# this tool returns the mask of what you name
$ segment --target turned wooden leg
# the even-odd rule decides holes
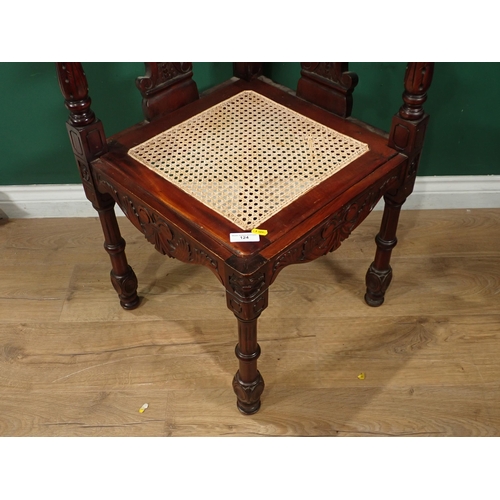
[[[238,333],[239,341],[236,347],[235,352],[239,362],[239,368],[233,380],[233,388],[237,398],[237,408],[244,414],[250,415],[256,413],[261,406],[260,397],[264,389],[264,382],[260,373],[257,369],[257,360],[260,355],[260,347],[257,342],[257,319],[245,321],[238,318]]]
[[[365,300],[367,304],[374,307],[379,306],[384,302],[385,293],[392,279],[392,269],[389,263],[392,251],[397,243],[396,233],[401,207],[405,200],[398,202],[386,195],[385,198],[385,206],[379,234],[375,238],[377,248],[375,258],[368,270],[366,276],[366,282],[367,290],[365,296]]]
[[[383,303],[385,293],[392,279],[392,270],[389,264],[392,251],[397,243],[396,232],[401,206],[412,191],[416,177],[429,116],[424,113],[423,105],[427,98],[427,92],[432,82],[434,63],[421,63],[413,62],[407,64],[404,81],[403,104],[393,119],[388,141],[388,145],[408,157],[407,167],[404,172],[405,180],[403,185],[398,188],[396,192],[385,195],[385,207],[380,231],[376,238],[377,249],[375,259],[368,269],[366,276],[367,291],[365,295],[366,302],[371,306],[379,306]]]
[[[268,304],[268,283],[264,272],[260,269],[251,273],[245,274],[235,271],[233,267],[228,266],[227,271],[226,292],[227,306],[236,316],[238,323],[238,343],[235,349],[236,356],[239,361],[239,369],[233,378],[233,388],[237,398],[237,406],[241,413],[248,415],[256,413],[261,405],[260,398],[264,388],[264,381],[257,368],[257,361],[260,355],[260,348],[257,342],[257,319]],[[246,262],[240,263],[237,259],[231,264],[249,268]]]
[[[110,257],[112,268],[110,275],[112,284],[118,294],[121,306],[127,310],[135,309],[139,304],[140,300],[137,294],[138,281],[133,270],[128,264],[125,252],[125,241],[121,236],[114,210],[114,201],[104,208],[94,207],[98,212],[105,239],[104,247]]]

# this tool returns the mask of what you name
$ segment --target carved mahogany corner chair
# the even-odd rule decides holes
[[[86,77],[80,63],[57,63],[58,78],[69,114],[67,128],[85,192],[98,213],[112,267],[110,279],[124,309],[135,309],[139,304],[137,277],[128,263],[114,210],[115,202],[160,253],[179,260],[208,267],[226,288],[227,307],[237,316],[238,342],[235,350],[240,366],[232,382],[240,412],[251,415],[259,410],[264,381],[256,366],[261,351],[257,341],[257,319],[268,304],[268,289],[284,266],[308,262],[335,250],[367,216],[383,196],[386,201],[380,231],[376,238],[376,256],[366,275],[366,302],[371,306],[380,306],[392,277],[389,257],[397,242],[396,232],[401,206],[412,192],[428,120],[423,107],[433,74],[433,63],[408,63],[404,79],[403,104],[393,119],[388,135],[350,117],[353,90],[359,79],[348,69],[347,63],[303,63],[296,94],[264,77],[261,63],[233,63],[234,77],[200,96],[193,75],[191,63],[146,63],[146,75],[135,81],[143,97],[144,121],[107,139],[102,125],[91,110]]]

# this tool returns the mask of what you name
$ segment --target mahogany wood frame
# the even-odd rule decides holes
[[[404,80],[403,105],[394,117],[388,138],[371,127],[350,118],[353,91],[358,77],[348,70],[347,63],[303,63],[296,96],[263,77],[261,63],[234,63],[234,78],[200,97],[193,76],[191,63],[146,63],[146,75],[136,82],[142,95],[145,121],[106,139],[102,125],[91,110],[86,77],[81,63],[57,63],[57,72],[66,107],[70,112],[67,129],[86,195],[98,212],[104,235],[104,246],[111,260],[111,280],[123,308],[132,309],[138,306],[137,279],[125,256],[125,242],[121,236],[114,212],[116,202],[127,217],[162,254],[185,262],[207,266],[225,287],[227,305],[238,320],[238,343],[235,351],[240,366],[233,380],[239,411],[251,415],[260,409],[264,381],[257,368],[260,349],[257,339],[257,319],[268,304],[268,289],[281,270],[288,265],[308,262],[335,250],[369,214],[381,197],[386,200],[380,232],[376,237],[376,255],[367,272],[365,301],[372,306],[381,305],[392,277],[390,262],[391,253],[397,242],[396,232],[401,206],[413,189],[428,119],[422,107],[432,80],[433,63],[408,63]],[[266,221],[267,236],[254,243],[229,243],[228,233],[241,231],[237,226],[205,206],[127,155],[130,148],[242,91],[253,90],[325,125],[368,144],[371,150]]]

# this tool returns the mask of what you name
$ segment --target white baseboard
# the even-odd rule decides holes
[[[0,217],[15,218],[31,218],[94,217],[98,215],[84,195],[83,186],[76,184],[69,185],[38,185],[16,186],[0,186]],[[414,191],[405,204],[403,209],[462,209],[485,208],[500,208],[500,174],[489,176],[454,176],[432,177],[418,177],[416,183]],[[382,202],[375,208],[380,210]],[[117,215],[123,215],[118,208]]]
[[[66,185],[36,185],[0,186],[0,210],[9,218],[50,218],[73,217],[96,217],[97,213],[85,196],[83,186],[79,184],[70,184]]]
[[[500,208],[500,175],[484,175],[480,176],[459,176],[417,177],[414,190],[403,207],[407,209],[463,209],[486,208]]]

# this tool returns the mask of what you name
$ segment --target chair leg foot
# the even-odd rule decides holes
[[[119,297],[121,307],[126,310],[132,310],[136,308],[140,305],[140,299],[137,294],[138,282],[137,278],[132,268],[129,265],[125,274],[120,276],[116,275],[113,270],[110,272],[111,282]]]
[[[366,275],[366,280],[367,290],[364,298],[366,303],[370,306],[377,307],[383,304],[385,296],[385,293],[392,279],[392,268],[389,266],[387,270],[380,271],[374,267],[374,263],[372,263],[369,268]]]
[[[264,389],[265,384],[262,377],[257,370],[257,377],[252,383],[246,383],[241,380],[239,370],[233,380],[233,387],[234,391],[237,396],[237,407],[242,414],[249,415],[257,413],[261,405],[260,397]]]

